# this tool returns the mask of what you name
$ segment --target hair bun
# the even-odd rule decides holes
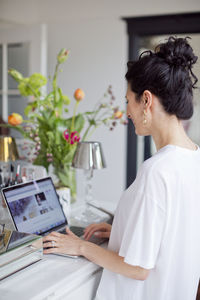
[[[165,43],[160,44],[156,47],[155,51],[157,56],[163,58],[170,66],[177,67],[183,67],[190,70],[191,72],[192,65],[196,63],[198,57],[194,55],[193,50],[187,41],[188,37],[184,38],[181,38],[169,37],[168,41]]]

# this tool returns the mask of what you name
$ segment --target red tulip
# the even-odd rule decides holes
[[[67,142],[72,145],[75,143],[76,143],[80,141],[80,137],[78,132],[76,131],[71,132],[71,133],[70,135],[67,129],[66,129],[63,134],[64,137]]]

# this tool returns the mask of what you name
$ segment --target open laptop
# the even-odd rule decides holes
[[[57,231],[62,233],[66,233],[65,229],[68,224],[66,217],[63,212],[60,202],[53,183],[51,177],[47,177],[41,179],[35,180],[28,182],[7,187],[2,189],[2,194],[4,198],[6,203],[14,226],[17,231],[41,235],[43,236],[53,231]],[[84,232],[84,227],[71,226],[70,228],[74,233],[80,237],[82,237]],[[106,240],[95,238],[90,240],[98,245]]]

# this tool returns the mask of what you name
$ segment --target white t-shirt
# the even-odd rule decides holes
[[[109,271],[105,269],[97,292],[97,299],[104,300],[195,300],[200,274],[200,149],[194,151],[172,145],[167,145],[161,149],[152,157],[144,162],[141,167],[134,182],[123,194],[118,205],[114,219],[108,248],[118,253],[123,257],[125,262],[131,265],[151,269],[148,277],[145,281],[135,280]]]

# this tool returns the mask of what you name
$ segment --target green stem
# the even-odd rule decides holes
[[[31,90],[32,91],[34,96],[38,99],[39,99],[39,94],[32,88],[30,84],[27,84],[27,85]]]
[[[102,107],[100,107],[94,112],[93,117],[94,122],[95,120],[95,124],[99,122],[100,121],[101,123],[101,118],[103,116],[107,113],[105,111],[102,115],[101,113],[101,117],[100,116],[96,121],[95,118],[96,118],[98,113],[101,111]],[[95,125],[89,125],[86,130],[83,136],[82,141],[85,141],[89,131],[92,126],[93,126]],[[91,136],[96,128],[99,127],[100,124],[96,126],[95,127],[91,134],[88,136]]]
[[[76,114],[79,103],[79,101],[76,101],[74,108],[72,120],[70,132],[72,133],[74,131],[74,127],[75,119]]]
[[[59,63],[57,63],[55,69],[53,78],[53,82],[52,83],[53,89],[56,89],[57,85],[57,77],[59,65]]]
[[[81,140],[84,141],[85,141],[87,135],[89,131],[92,126],[93,125],[89,125],[86,130]]]
[[[96,108],[96,111],[94,112],[93,119],[95,119],[95,118],[100,111],[101,111],[102,107],[100,105],[97,110]]]
[[[56,104],[57,100],[57,78],[59,66],[61,64],[57,63],[56,65],[54,74],[53,79],[52,85],[54,93],[54,101]]]
[[[21,133],[26,139],[28,136],[21,126],[15,126],[8,124],[0,124],[0,127],[9,128],[14,129]]]
[[[93,126],[95,125],[89,125],[86,130],[83,136],[82,141],[85,141],[89,131],[92,126]],[[94,119],[96,124],[96,120],[95,119],[97,115],[101,110],[101,106],[99,106],[98,109],[95,110],[93,114],[93,121]],[[95,129],[93,131],[97,128],[95,127]],[[90,135],[91,137],[91,134]]]
[[[105,111],[100,115],[98,120],[97,121],[102,119],[104,116],[104,118],[107,117],[107,119],[112,119],[112,116],[110,116],[110,112],[109,109],[106,111]]]
[[[95,125],[95,127],[88,136],[88,139],[92,136],[94,132],[99,126],[98,124],[96,127]]]
[[[102,99],[105,97],[101,97],[97,102],[94,107],[94,111],[98,111],[100,107],[101,110]],[[97,107],[99,108],[96,108]]]

